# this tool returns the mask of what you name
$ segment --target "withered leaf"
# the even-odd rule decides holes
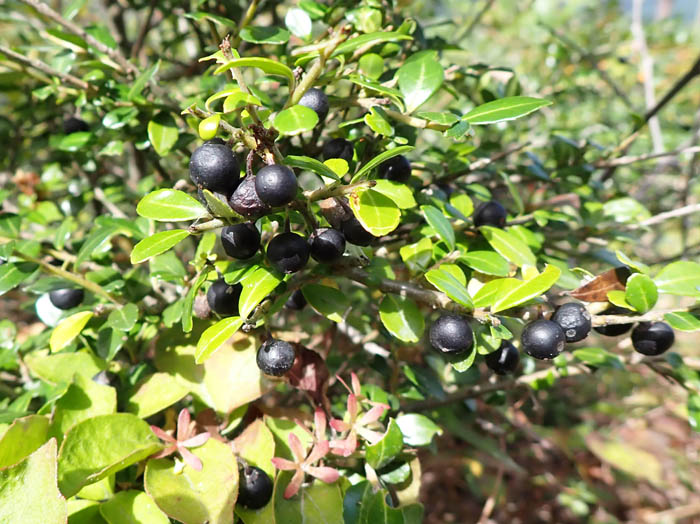
[[[631,274],[631,270],[626,266],[622,266],[607,271],[597,276],[582,286],[570,292],[571,297],[588,302],[604,302],[608,300],[607,295],[609,291],[618,290],[624,291],[627,279]]]

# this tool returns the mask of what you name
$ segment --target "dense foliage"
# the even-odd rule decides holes
[[[659,486],[663,476],[649,452],[592,433],[595,416],[624,408],[600,408],[599,395],[629,396],[640,384],[667,382],[684,387],[683,426],[700,427],[700,378],[684,350],[700,327],[700,263],[694,261],[697,226],[698,89],[700,66],[678,24],[664,26],[680,52],[657,103],[647,97],[621,54],[626,37],[645,42],[638,25],[578,41],[552,24],[563,14],[485,2],[482,10],[441,2],[408,6],[390,0],[269,2],[104,2],[73,1],[60,7],[37,0],[19,0],[0,5],[0,135],[3,141],[0,234],[0,521],[14,524],[91,523],[400,523],[508,520],[513,511],[496,502],[530,497],[504,488],[510,478],[536,489],[543,481],[528,477],[526,460],[546,464],[542,450],[559,445],[567,462],[583,448],[621,475]],[[599,509],[609,521],[628,516],[605,495],[601,478],[569,472],[554,487],[547,515],[554,521],[576,521]],[[455,488],[425,490],[425,463],[438,477],[452,458],[463,471]],[[500,55],[529,30],[537,51],[513,59]],[[622,24],[615,3],[600,7],[598,23]],[[572,1],[579,19],[593,14]]]

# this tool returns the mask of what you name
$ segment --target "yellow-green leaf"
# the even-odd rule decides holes
[[[82,311],[64,319],[55,327],[51,335],[49,345],[52,353],[59,351],[70,344],[82,331],[88,322],[93,317],[93,312],[89,311]]]

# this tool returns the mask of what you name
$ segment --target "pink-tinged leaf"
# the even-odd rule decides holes
[[[183,408],[180,412],[178,416],[177,429],[177,440],[182,441],[186,440],[188,434],[190,422],[190,415],[187,409]]]
[[[283,458],[275,457],[271,459],[271,461],[275,468],[281,470],[291,470],[300,469],[297,463],[288,460]]]
[[[332,428],[336,431],[341,433],[349,430],[353,427],[351,425],[339,419],[332,419],[329,423]]]
[[[317,440],[321,440],[325,437],[326,429],[326,424],[327,420],[324,411],[320,408],[316,408],[314,415],[314,422],[316,437]]]
[[[353,372],[351,374],[351,380],[353,393],[358,397],[361,395],[361,387],[358,376]]]
[[[351,390],[343,379],[338,375],[336,375],[336,379],[343,384],[343,385],[350,394],[352,394],[352,390]]]
[[[316,462],[325,456],[329,452],[330,448],[330,444],[328,440],[324,440],[316,443],[308,457],[304,462],[306,464],[312,464]]]
[[[284,498],[288,499],[294,496],[299,490],[303,482],[304,474],[301,470],[297,470],[284,492]]]
[[[177,447],[176,445],[172,445],[165,448],[161,451],[151,456],[150,458],[156,459],[160,458],[164,458],[172,454],[177,451]]]
[[[356,396],[353,394],[349,394],[347,402],[347,408],[351,421],[355,421],[358,413],[358,404]]]
[[[179,449],[179,450],[182,457],[185,463],[197,471],[201,471],[203,466],[201,460],[195,455],[185,448],[183,447]]]
[[[304,423],[304,422],[297,418],[295,418],[294,421],[296,425],[311,437],[313,438],[314,436],[313,432],[306,427]]]
[[[373,431],[363,427],[357,427],[356,430],[360,436],[371,444],[374,444],[383,438],[383,434],[376,431]]]
[[[210,437],[209,432],[204,432],[199,434],[184,441],[180,443],[180,445],[188,448],[200,446],[207,442]]]
[[[308,469],[307,472],[311,475],[321,480],[326,483],[330,483],[334,482],[338,479],[340,474],[338,470],[330,467],[314,467]]]
[[[357,437],[355,432],[351,432],[346,439],[342,440],[335,440],[330,442],[330,446],[333,453],[341,456],[346,457],[350,456],[357,448]]]
[[[365,426],[372,423],[377,421],[382,415],[385,411],[389,409],[389,406],[385,404],[376,404],[360,418],[359,423],[360,425]]]
[[[294,433],[289,433],[288,438],[289,445],[293,455],[297,462],[299,463],[303,462],[305,456],[305,452],[299,439]]]
[[[155,435],[160,439],[167,442],[175,442],[175,438],[174,438],[163,430],[156,426],[152,425],[150,426]]]

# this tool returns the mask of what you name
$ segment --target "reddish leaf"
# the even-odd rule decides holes
[[[625,266],[621,266],[607,271],[597,276],[592,280],[580,287],[570,292],[571,297],[588,302],[606,302],[608,292],[615,290],[625,290],[625,284],[631,273],[630,269]]]
[[[319,354],[296,343],[297,356],[292,368],[288,373],[289,380],[291,385],[305,391],[310,393],[316,405],[323,407],[326,411],[330,412],[330,404],[326,396],[326,392],[328,387],[329,373],[324,360]]]

